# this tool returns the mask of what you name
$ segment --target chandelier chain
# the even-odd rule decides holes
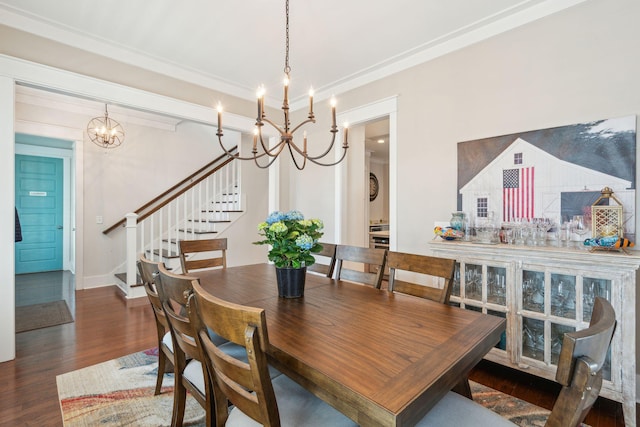
[[[291,70],[291,68],[289,64],[289,43],[290,45],[289,38],[289,0],[286,0],[286,37],[285,64],[284,71],[287,76],[288,76]]]

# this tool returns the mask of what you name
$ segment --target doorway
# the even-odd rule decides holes
[[[389,249],[389,243],[389,118],[385,117],[364,124],[365,132],[365,146],[367,166],[367,177],[369,181],[369,199],[368,208],[365,212],[364,222],[369,238],[369,247]]]
[[[389,97],[343,113],[338,118],[338,122],[346,122],[361,129],[365,124],[383,120],[387,120],[388,136],[388,175],[388,216],[389,250],[397,250],[397,195],[395,191],[397,184],[397,96]],[[362,169],[350,166],[351,160],[337,165],[335,172],[335,231],[336,239],[339,243],[354,240],[349,238],[350,205],[353,201],[355,193],[358,197],[366,195],[364,189],[370,187],[368,170],[364,177]],[[361,227],[365,229],[362,233],[366,235],[366,230],[369,220],[369,195],[362,197],[363,208],[351,209],[354,215],[357,211],[358,218],[362,218]],[[364,157],[364,142],[362,148],[362,155],[350,155],[356,159]],[[361,178],[349,179],[355,173],[357,169]],[[368,239],[364,239],[363,243],[368,244]],[[362,131],[362,141],[366,140]]]
[[[72,226],[75,222],[74,159],[74,142],[55,138],[15,133],[15,195],[16,207],[19,212],[24,241],[15,243],[15,300],[16,306],[30,305],[51,302],[52,298],[65,300],[70,308],[74,309],[75,275],[75,233]],[[54,275],[57,280],[50,280]]]

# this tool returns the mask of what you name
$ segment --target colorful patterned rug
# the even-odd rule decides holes
[[[64,427],[104,426],[111,427],[126,425],[145,426],[169,426],[171,421],[173,394],[173,374],[165,374],[161,395],[154,396],[157,367],[157,349],[151,349],[57,376],[57,385]],[[507,418],[521,427],[535,427],[542,426],[549,411],[471,381],[472,394],[477,402]],[[192,397],[188,395],[184,426],[204,426],[204,411]]]

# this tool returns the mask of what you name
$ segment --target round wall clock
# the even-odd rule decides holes
[[[370,201],[371,201],[375,200],[378,194],[379,188],[379,183],[377,178],[375,174],[371,173],[370,174]]]

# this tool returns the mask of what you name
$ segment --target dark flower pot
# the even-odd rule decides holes
[[[298,268],[280,268],[276,267],[276,274],[279,297],[288,298],[298,298],[304,296],[304,291],[306,275],[306,267]]]

